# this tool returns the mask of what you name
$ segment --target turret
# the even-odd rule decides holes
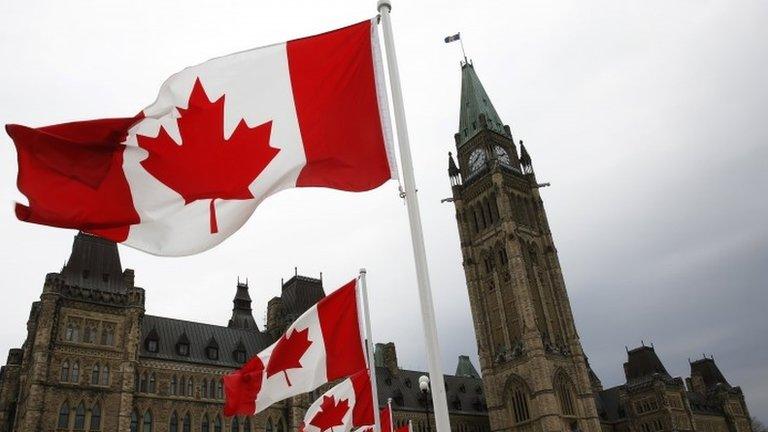
[[[228,327],[233,328],[248,329],[259,330],[252,314],[252,310],[251,305],[252,301],[248,291],[248,282],[243,283],[238,280],[236,294],[233,300],[232,316],[228,323]]]

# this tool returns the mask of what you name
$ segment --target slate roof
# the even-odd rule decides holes
[[[713,358],[704,358],[690,363],[691,372],[691,376],[697,375],[701,377],[708,390],[720,384],[724,385],[727,389],[732,387],[727,381],[717,366]]]
[[[116,243],[92,235],[80,232],[75,236],[70,257],[59,274],[66,284],[83,288],[117,292],[125,291],[125,286],[122,275],[122,268]]]
[[[274,342],[273,338],[266,333],[253,330],[247,330],[181,320],[150,315],[145,315],[142,319],[140,357],[147,358],[239,368],[242,364],[236,362],[233,354],[239,343],[243,344],[246,350],[246,359],[255,354]],[[219,348],[219,360],[212,360],[206,357],[205,349],[213,337]],[[147,350],[146,338],[154,329],[158,336],[158,351],[154,353]],[[177,353],[176,344],[184,334],[189,342],[189,356],[184,356]]]
[[[388,398],[392,398],[392,405],[395,410],[424,412],[425,408],[423,395],[419,388],[418,378],[426,372],[400,369],[395,375],[386,367],[376,367],[379,400],[382,407],[386,402]],[[481,379],[477,378],[444,375],[449,412],[464,415],[487,415],[487,408]],[[433,410],[430,399],[429,411]]]
[[[626,418],[626,413],[624,407],[621,406],[619,397],[625,386],[616,386],[599,392],[596,398],[596,403],[599,415],[602,421],[614,422],[622,420]]]
[[[470,360],[468,356],[464,355],[460,355],[458,361],[456,370],[455,375],[459,377],[466,377],[478,379],[481,377]]]
[[[671,378],[658,356],[657,356],[653,347],[642,346],[628,351],[628,360],[624,365],[625,375],[628,382],[636,381],[640,381],[655,374],[658,374],[666,378]]]
[[[314,278],[298,275],[296,275],[283,283],[281,297],[283,311],[287,320],[292,321],[295,319],[325,296],[321,279]]]
[[[489,129],[501,134],[506,135],[503,124],[500,118],[474,69],[473,63],[466,62],[462,64],[462,76],[461,99],[459,126],[459,133],[461,137],[459,146],[465,143],[480,130],[480,123],[479,119],[481,114],[485,115]]]

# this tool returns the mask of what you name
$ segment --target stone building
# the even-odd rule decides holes
[[[653,347],[642,346],[627,352],[624,384],[605,389],[590,367],[579,340],[555,246],[529,153],[501,120],[470,63],[463,64],[459,133],[455,135],[458,163],[449,155],[449,170],[480,363],[480,374],[466,356],[460,356],[455,374],[444,377],[453,432],[553,432],[557,431],[626,432],[696,431],[705,432],[752,432],[742,390],[729,384],[711,357],[690,363],[691,375],[686,381],[669,375]],[[145,314],[144,290],[134,285],[134,270],[123,270],[115,243],[80,233],[75,238],[70,258],[60,272],[47,274],[40,300],[33,303],[27,323],[27,336],[21,348],[9,350],[7,364],[0,369],[0,431],[296,432],[307,407],[324,389],[278,403],[256,416],[227,418],[222,415],[223,393],[221,377],[276,340],[288,324],[325,295],[321,280],[297,275],[282,284],[281,294],[268,302],[264,329],[254,320],[247,283],[237,283],[231,318],[225,327]],[[429,396],[419,390],[418,379],[424,372],[399,368],[394,344],[377,344],[375,358],[380,403],[391,399],[396,424],[412,421],[416,432],[430,432],[434,425]]]
[[[503,123],[470,62],[463,62],[459,130],[454,136],[457,161],[449,152],[448,171],[451,184],[472,314],[491,431],[617,431],[650,432],[673,430],[692,430],[750,432],[749,418],[741,390],[729,385],[710,358],[692,363],[688,391],[681,379],[669,376],[652,347],[641,347],[628,352],[628,362],[624,365],[627,384],[604,390],[589,366],[576,329],[558,256],[539,190],[543,185],[537,182],[532,160],[522,141],[515,142],[510,127]]]
[[[211,432],[296,432],[307,408],[324,389],[278,403],[256,416],[225,418],[222,413],[223,395],[222,376],[242,366],[248,358],[272,344],[290,323],[325,295],[321,280],[295,275],[283,283],[280,295],[268,301],[266,327],[260,330],[253,316],[247,282],[237,284],[231,317],[226,327],[145,314],[143,289],[134,285],[134,271],[122,269],[117,247],[114,243],[82,233],[76,236],[69,259],[61,272],[47,274],[40,300],[33,303],[27,324],[27,337],[21,349],[10,349],[7,363],[0,371],[0,431],[72,431]],[[393,345],[381,345],[379,356],[386,359],[377,369],[382,404],[391,398],[398,422],[405,422],[413,414],[425,412],[424,397],[418,390],[418,378],[423,372],[398,369]],[[445,376],[454,402],[451,414],[457,432],[489,432],[481,384],[476,373],[472,376]],[[467,360],[462,358],[460,370],[465,372]],[[418,425],[426,432],[425,419]]]

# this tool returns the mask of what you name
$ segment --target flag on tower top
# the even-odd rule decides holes
[[[369,191],[396,176],[384,80],[376,30],[372,19],[338,30],[216,58],[173,74],[162,86],[155,102],[133,117],[81,121],[37,128],[7,124],[6,129],[16,145],[19,166],[18,187],[30,203],[16,205],[16,216],[23,221],[82,230],[158,255],[185,255],[201,252],[221,242],[243,225],[263,199],[283,189],[294,187],[325,187],[349,191]]]
[[[456,34],[449,36],[445,37],[444,41],[446,42],[444,43],[450,43],[455,41],[460,40],[460,33],[456,33]]]

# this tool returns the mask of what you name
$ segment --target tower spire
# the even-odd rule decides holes
[[[500,134],[511,137],[510,129],[504,125],[476,73],[472,63],[465,62],[461,65],[462,71],[461,104],[460,110],[459,129],[457,137],[457,144],[461,146],[482,129],[486,128]]]
[[[248,282],[240,282],[239,277],[238,278],[236,294],[233,300],[232,316],[228,323],[228,327],[232,328],[249,329],[258,330],[258,328],[252,313],[251,303],[252,301],[248,291]]]

